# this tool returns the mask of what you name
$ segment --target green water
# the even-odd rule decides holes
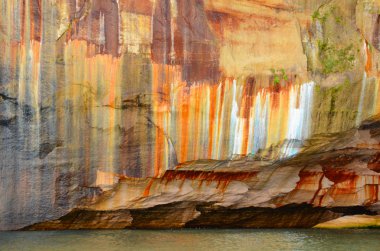
[[[108,251],[119,250],[230,250],[325,250],[360,250],[371,251],[380,250],[380,230],[368,230],[364,229],[344,230],[287,229],[275,230],[266,229],[264,230],[169,230],[162,231],[140,230],[117,230],[95,231],[59,231],[37,232],[0,232],[0,250],[31,250],[35,251],[54,250],[66,250],[91,251],[104,250]]]

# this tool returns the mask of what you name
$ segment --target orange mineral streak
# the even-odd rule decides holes
[[[209,119],[210,117],[209,126],[209,130],[208,148],[208,159],[211,159],[212,157],[213,144],[212,144],[214,128],[216,112],[216,95],[215,86],[211,86],[210,89],[210,101],[212,105],[210,106],[210,110],[209,115],[210,113]],[[185,155],[184,158],[180,158],[183,159],[185,159]]]
[[[165,139],[163,135],[161,134],[157,134],[156,137],[156,147],[159,149],[155,151],[155,158],[154,173],[154,177],[159,177],[162,171],[161,169],[164,165],[163,161],[163,157],[160,150],[164,148],[165,146]]]
[[[379,198],[379,185],[377,184],[369,184],[365,185],[365,198],[367,199],[366,204],[369,205],[373,204],[377,202],[378,202]]]
[[[182,137],[181,138],[180,159],[185,159],[188,153],[187,154],[188,145],[188,141],[189,133],[188,135],[189,127],[189,97],[188,97],[186,92],[182,93],[185,97],[180,98],[183,100],[182,104],[181,115],[180,120],[181,120],[180,124],[181,132]]]
[[[341,157],[335,158],[330,159],[322,163],[324,175],[335,184],[325,193],[330,197],[335,200],[339,200],[342,195],[347,197],[347,199],[354,200],[361,199],[357,197],[358,195],[357,191],[362,189],[364,183],[364,192],[359,195],[363,201],[367,204],[371,204],[379,200],[379,195],[378,193],[380,181],[380,177],[375,175],[370,175],[362,176],[356,173],[352,170],[347,169],[346,165],[352,162],[353,158],[351,156],[343,155]],[[377,161],[377,156],[373,156],[375,157],[370,161],[369,166]],[[351,199],[350,196],[354,196]],[[321,203],[323,200],[321,198]]]
[[[322,180],[324,176],[322,172],[315,171],[301,170],[299,173],[300,180],[298,181],[296,186],[294,190],[289,193],[288,198],[295,198],[299,196],[299,193],[304,193],[303,197],[311,204],[320,204],[319,199],[320,199],[320,195],[323,194],[322,184]],[[281,206],[284,205],[284,201],[280,200],[279,199],[276,203],[277,206]],[[309,194],[306,197],[305,194]]]
[[[372,70],[372,55],[370,49],[369,50],[368,45],[366,42],[365,49],[366,57],[366,61],[365,70],[367,74],[370,74]]]
[[[154,182],[154,179],[150,179],[150,180],[145,189],[143,193],[143,197],[148,197],[150,193],[150,190]]]
[[[276,128],[279,128],[279,138],[282,139],[286,138],[287,128],[288,130],[287,126],[283,125],[284,121],[289,121],[291,118],[289,114],[289,110],[285,108],[289,107],[289,92],[283,92],[279,99],[280,99],[280,106],[276,109],[274,110],[278,110],[277,114],[278,124],[276,125],[280,124],[281,125]],[[271,129],[274,131],[277,129]]]
[[[172,141],[179,163],[196,159],[224,159],[229,157],[233,154],[249,154],[254,153],[254,134],[266,133],[258,137],[265,137],[264,144],[259,147],[270,147],[287,138],[289,120],[293,118],[288,116],[290,104],[294,110],[300,107],[300,85],[289,82],[278,88],[262,87],[253,78],[241,82],[231,79],[225,79],[217,84],[206,82],[185,83],[181,80],[181,66],[166,66],[153,64],[153,93],[157,93],[161,98],[156,98],[153,103],[154,109],[154,121]],[[258,120],[265,125],[265,131],[255,132],[254,128]],[[157,146],[162,146],[161,138],[157,137]],[[294,101],[292,104],[288,103],[291,96]]]
[[[112,60],[111,64],[105,66],[109,69],[106,69],[110,71],[109,88],[109,94],[108,105],[112,107],[115,107],[115,102],[116,102],[115,98],[116,86],[116,77],[117,75],[116,70],[118,70],[117,64],[116,61]]]
[[[153,64],[153,75],[154,76],[152,83],[154,97],[152,102],[154,108],[153,119],[155,123],[165,133],[169,123],[170,119],[169,105],[170,105],[169,99],[170,95],[166,95],[169,91],[171,79],[173,77],[174,67],[161,65],[157,64]],[[167,144],[166,137],[158,132],[155,137],[155,146],[156,148],[154,152],[154,177],[160,176],[166,168],[167,164],[167,159],[162,153],[166,150]]]
[[[315,190],[319,188],[320,181],[323,176],[324,176],[322,172],[315,172],[305,171],[301,171],[299,174],[300,179],[297,184],[296,189],[299,190]]]
[[[30,17],[31,15],[30,30],[31,34],[30,35],[31,39],[33,39],[37,41],[41,41],[42,33],[42,11],[41,7],[42,5],[41,0],[29,0],[30,2]]]
[[[192,93],[191,106],[195,108],[191,116],[194,117],[194,122],[192,125],[192,130],[194,130],[195,134],[193,139],[194,149],[191,156],[193,159],[195,155],[196,156],[197,156],[199,149],[199,139],[200,121],[201,123],[199,116],[194,116],[197,114],[199,114],[200,110],[200,103],[198,99],[199,99],[200,95],[200,89],[198,88],[194,88],[193,90],[192,88]]]
[[[217,154],[217,158],[220,158],[220,149],[223,144],[221,141],[223,138],[222,131],[223,133],[223,129],[224,123],[223,125],[224,118],[223,116],[225,107],[224,105],[225,89],[225,85],[221,85],[220,88],[219,111],[218,109],[218,125],[216,134],[215,138],[216,142],[216,147],[215,151],[219,154]]]

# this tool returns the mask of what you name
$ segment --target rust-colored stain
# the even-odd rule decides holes
[[[151,179],[145,189],[143,195],[143,197],[148,197],[150,193],[150,190],[154,182],[154,179]]]
[[[184,170],[178,171],[180,170],[167,170],[161,179],[169,181],[176,180],[182,180],[186,179],[191,180],[212,181],[225,182],[229,182],[233,180],[240,181],[248,180],[257,176],[257,172],[220,172],[206,171]],[[226,186],[226,183],[221,183],[220,182],[221,186]]]
[[[150,16],[152,14],[153,4],[151,0],[137,0],[139,1],[133,0],[121,0],[123,1],[119,1],[120,9],[123,11],[127,11],[132,13]]]
[[[365,203],[369,205],[379,200],[379,187],[380,177],[375,175],[371,176],[360,176],[360,173],[355,172],[355,170],[350,170],[344,167],[351,163],[355,160],[355,157],[353,156],[343,154],[335,158],[331,158],[322,162],[323,171],[323,175],[328,179],[335,183],[324,193],[328,193],[330,197],[335,198],[336,196],[347,195],[358,196],[357,193],[358,189],[363,186],[363,179],[370,184],[364,184],[364,195]],[[379,154],[375,154],[369,161],[367,165],[369,169],[377,170],[379,158]],[[323,198],[323,194],[320,199],[319,203],[320,205]]]
[[[335,183],[349,182],[352,183],[353,187],[354,187],[356,182],[355,181],[358,177],[358,175],[353,171],[348,170],[342,167],[343,168],[339,168],[336,167],[332,168],[324,168],[324,173],[327,178]]]
[[[371,72],[372,68],[372,54],[369,48],[368,48],[369,46],[367,42],[366,41],[365,45],[366,61],[365,70],[368,75]]]
[[[377,184],[367,184],[369,185],[365,185],[365,194],[367,201],[366,200],[366,205],[370,205],[377,202],[379,199],[379,185]]]
[[[0,6],[0,140],[4,146],[0,153],[4,167],[4,197],[13,199],[4,208],[3,212],[16,212],[9,222],[21,219],[37,222],[42,214],[37,210],[48,208],[46,215],[53,215],[60,208],[72,207],[78,191],[83,195],[92,194],[93,190],[105,191],[120,182],[137,179],[147,185],[139,192],[144,197],[152,195],[156,184],[170,190],[172,183],[185,191],[189,183],[199,190],[217,188],[217,193],[226,191],[233,181],[243,181],[250,185],[257,180],[256,163],[244,162],[248,168],[238,166],[241,159],[261,159],[280,163],[313,146],[320,133],[337,133],[353,127],[380,111],[378,51],[380,47],[380,15],[346,15],[359,11],[348,4],[337,27],[345,28],[353,24],[352,16],[359,21],[343,37],[352,44],[355,60],[342,64],[350,67],[331,74],[319,74],[324,55],[319,40],[328,42],[325,49],[342,51],[348,45],[338,36],[334,39],[328,38],[334,32],[321,32],[310,8],[315,5],[297,3],[303,1],[190,0],[2,0]],[[310,196],[304,201],[319,206],[326,200],[352,196],[368,205],[378,200],[379,190],[380,153],[372,154],[380,149],[378,128],[371,124],[369,128],[371,140],[356,140],[367,132],[355,134],[356,146],[338,157],[317,160],[323,171],[301,171],[295,188],[288,197],[301,191]],[[345,79],[363,84],[341,85],[333,79]],[[351,153],[355,150],[372,152],[358,159]],[[365,176],[355,169],[354,161],[360,161],[360,170],[365,170]],[[335,1],[320,7],[321,12]]]
[[[310,133],[311,121],[308,115],[312,110],[307,101],[312,99],[314,83],[295,78],[289,72],[289,80],[273,87],[273,76],[250,74],[246,76],[223,74],[220,66],[221,50],[225,42],[240,46],[239,40],[222,40],[225,33],[234,28],[238,29],[249,18],[260,20],[260,25],[283,24],[280,18],[254,13],[250,15],[232,11],[214,10],[205,1],[163,0],[152,1],[112,0],[58,0],[56,6],[45,5],[41,0],[9,1],[0,8],[5,15],[1,27],[4,32],[5,47],[0,48],[4,63],[6,85],[17,86],[17,101],[30,107],[34,112],[37,121],[42,118],[40,112],[47,107],[55,111],[53,122],[48,128],[57,128],[55,137],[70,146],[69,152],[83,152],[86,185],[91,183],[99,164],[105,171],[133,177],[160,177],[166,170],[186,161],[205,159],[223,160],[235,155],[251,155],[291,138],[306,138]],[[42,23],[53,18],[47,13],[57,13],[58,22]],[[287,157],[288,149],[281,149],[279,156]],[[126,105],[132,100],[134,105]]]

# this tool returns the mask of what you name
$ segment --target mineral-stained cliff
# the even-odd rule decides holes
[[[46,229],[116,228],[164,228],[187,227],[308,227],[346,215],[364,214],[375,215],[380,213],[379,195],[380,175],[380,155],[378,151],[380,140],[380,127],[379,120],[366,122],[359,130],[355,129],[335,135],[326,135],[322,143],[316,143],[294,158],[277,162],[266,161],[261,159],[245,157],[232,160],[200,160],[187,162],[177,166],[175,170],[169,170],[160,178],[150,178],[142,179],[124,178],[119,180],[118,184],[91,202],[87,201],[66,215],[58,219],[35,224],[26,228],[35,230]],[[322,136],[307,141],[320,141]]]
[[[362,214],[379,215],[380,127],[379,73],[380,53],[380,2],[375,0],[53,0],[0,0],[0,230],[15,229],[140,228],[193,227],[308,227],[346,215]]]

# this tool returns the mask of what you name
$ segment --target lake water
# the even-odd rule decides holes
[[[58,231],[36,232],[0,232],[0,250],[33,250],[37,251],[52,250],[56,251],[63,250],[93,251],[102,250],[106,251],[121,250],[207,250],[282,250],[358,250],[373,251],[380,250],[380,229],[330,230],[304,229],[283,229],[275,230],[271,229],[249,230],[192,230],[108,230],[86,231]]]

